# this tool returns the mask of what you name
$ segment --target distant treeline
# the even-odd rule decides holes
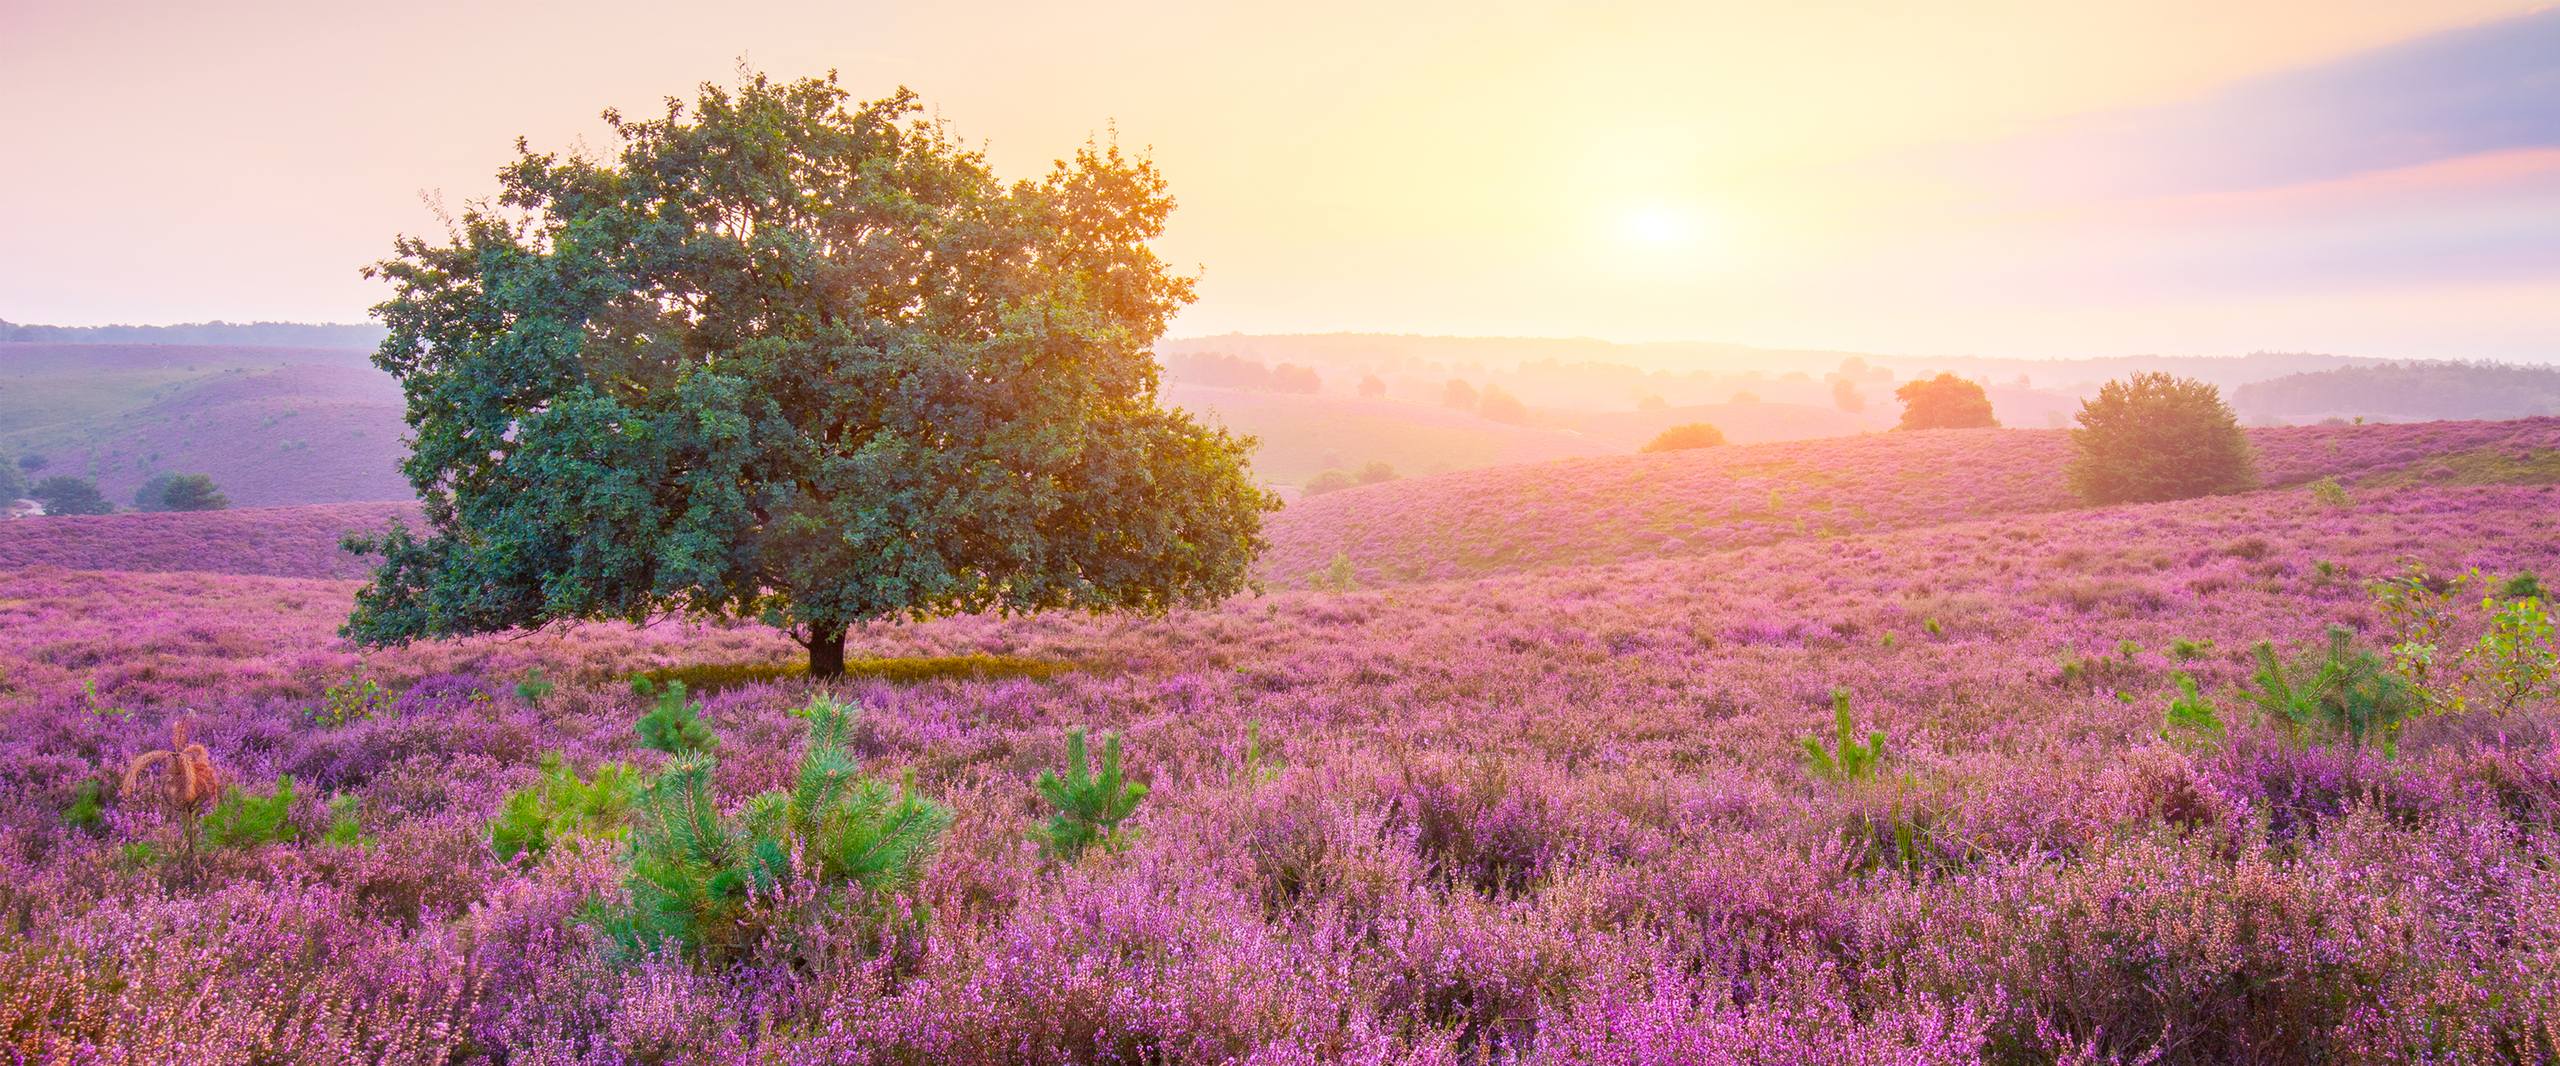
[[[2233,393],[2234,405],[2249,417],[2293,419],[2360,416],[2392,420],[2503,419],[2560,413],[2560,367],[2480,362],[2402,362],[2354,366],[2297,374],[2242,385]]]
[[[380,343],[386,332],[378,325],[275,322],[233,323],[218,321],[160,326],[140,325],[112,325],[83,327],[19,324],[0,319],[0,342],[34,342],[64,344],[135,344],[224,345],[336,348],[373,348]]]
[[[1165,361],[1167,374],[1176,381],[1192,384],[1270,392],[1312,394],[1321,391],[1321,381],[1314,369],[1284,362],[1270,367],[1258,359],[1212,352],[1169,355]]]

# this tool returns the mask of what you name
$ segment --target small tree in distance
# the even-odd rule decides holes
[[[1895,394],[1905,407],[1897,428],[1903,430],[1955,429],[1997,427],[1992,406],[1982,385],[1948,373],[1942,373],[1934,378],[1914,380],[1899,387]]]
[[[2254,463],[2248,443],[2234,415],[2212,384],[2159,372],[2147,372],[2104,384],[2096,397],[2082,403],[2072,435],[2075,454],[2066,474],[2074,491],[2091,503],[2149,502],[2244,490],[2255,484]]]
[[[114,506],[91,480],[68,475],[57,475],[43,478],[29,490],[29,495],[43,504],[46,515],[100,515],[113,513]]]
[[[671,99],[661,118],[605,116],[616,144],[598,159],[523,151],[500,172],[501,194],[454,219],[446,243],[404,237],[371,273],[389,281],[393,296],[374,310],[389,330],[373,361],[401,382],[416,443],[403,468],[424,503],[425,535],[398,526],[347,546],[384,557],[344,630],[367,645],[538,627],[551,621],[755,617],[804,645],[812,675],[840,676],[852,626],[963,613],[1064,610],[1153,612],[1216,601],[1243,589],[1272,498],[1246,474],[1250,442],[1161,407],[1153,345],[1194,289],[1151,250],[1174,203],[1152,163],[1089,145],[1036,181],[1005,182],[906,92],[859,106],[830,78],[780,82],[749,73],[735,90],[705,84],[693,106]]]
[[[1727,441],[1719,429],[1711,424],[1700,422],[1673,426],[1663,431],[1640,449],[1644,453],[1655,453],[1697,449],[1723,445]]]
[[[220,510],[230,506],[227,497],[207,474],[159,474],[145,482],[135,494],[135,506],[137,510],[152,512]]]

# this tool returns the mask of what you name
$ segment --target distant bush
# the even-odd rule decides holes
[[[1477,405],[1478,413],[1489,420],[1512,425],[1527,425],[1532,419],[1526,406],[1516,397],[1496,384],[1489,384],[1484,388]]]
[[[163,473],[148,479],[136,492],[134,500],[135,509],[147,512],[183,512],[221,510],[229,507],[229,500],[208,475]]]
[[[2247,439],[2214,385],[2161,373],[2141,373],[2103,385],[2098,395],[2081,406],[2072,436],[2076,452],[2066,473],[2075,492],[2092,503],[2151,502],[2242,490],[2255,484],[2254,462]]]
[[[808,723],[808,738],[791,789],[755,795],[735,814],[725,814],[711,787],[717,758],[700,751],[680,755],[641,792],[627,860],[628,904],[594,904],[587,916],[626,956],[641,956],[671,943],[708,962],[729,960],[762,933],[764,913],[753,907],[754,899],[796,882],[810,882],[826,903],[869,909],[920,881],[953,817],[949,808],[863,774],[845,745],[856,710],[820,696],[800,712]]]
[[[1727,440],[1720,430],[1711,424],[1700,422],[1673,426],[1661,432],[1641,449],[1645,454],[1697,449],[1723,445]]]
[[[113,513],[114,507],[91,480],[68,475],[55,475],[39,481],[29,489],[29,496],[43,503],[47,515],[99,515]]]
[[[2342,510],[2351,506],[2351,499],[2346,489],[2334,476],[2327,476],[2311,483],[2310,490],[2315,501],[2326,507],[2336,510]]]
[[[9,502],[27,496],[30,485],[25,475],[14,462],[8,460],[4,457],[0,457],[0,507],[5,507]]]
[[[1310,480],[1304,487],[1303,492],[1305,496],[1316,496],[1356,486],[1382,483],[1397,480],[1399,476],[1392,466],[1382,461],[1372,461],[1356,472],[1334,469],[1326,470]]]
[[[1855,381],[1847,377],[1836,376],[1830,379],[1830,390],[1835,408],[1845,413],[1855,414],[1864,411],[1865,399],[1858,389]]]
[[[1363,398],[1372,399],[1383,398],[1386,394],[1387,388],[1385,382],[1374,374],[1364,374],[1357,386],[1358,395]]]
[[[1098,766],[1090,761],[1085,731],[1078,727],[1067,732],[1067,767],[1064,776],[1043,770],[1034,786],[1055,812],[1047,824],[1034,832],[1045,856],[1070,863],[1093,845],[1116,848],[1122,840],[1119,827],[1137,808],[1149,792],[1145,784],[1124,779],[1119,735],[1105,732]]]
[[[1897,428],[1903,430],[1922,430],[1997,427],[1992,405],[1981,385],[1949,373],[1941,373],[1936,378],[1909,381],[1897,389],[1895,395],[1905,406]]]
[[[1195,384],[1269,392],[1311,394],[1321,391],[1321,379],[1313,369],[1284,362],[1268,367],[1260,359],[1216,353],[1174,356],[1166,362],[1166,374],[1175,380]]]
[[[1454,409],[1472,411],[1477,408],[1479,397],[1476,389],[1461,379],[1449,379],[1445,384],[1442,395],[1443,405]]]
[[[600,764],[588,778],[581,778],[556,750],[541,756],[539,782],[510,793],[489,825],[491,850],[504,862],[523,856],[540,859],[556,844],[574,839],[619,839],[626,835],[641,777],[625,763]]]

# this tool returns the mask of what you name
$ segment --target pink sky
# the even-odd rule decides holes
[[[2385,355],[2560,359],[2560,12],[2507,2],[1766,4],[1310,3],[1280,7],[1116,2],[924,8],[833,2],[710,7],[653,3],[112,5],[0,0],[0,319],[71,324],[229,319],[357,320],[378,294],[356,274],[400,232],[433,228],[420,194],[481,196],[519,133],[548,148],[596,140],[602,107],[640,108],[751,63],[785,76],[836,68],[859,95],[911,84],[1008,172],[1025,174],[1107,126],[1155,153],[1184,204],[1163,250],[1206,276],[1177,332],[1358,330],[1724,341],[1901,352],[2068,355],[2306,349]]]

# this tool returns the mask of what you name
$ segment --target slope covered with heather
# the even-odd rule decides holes
[[[1297,502],[1270,521],[1273,548],[1260,564],[1266,580],[1295,584],[1315,579],[1340,556],[1362,582],[1437,580],[1515,569],[1709,553],[1749,545],[2063,509],[2074,505],[2062,475],[2071,445],[2062,430],[1967,430],[1882,434],[1592,459],[1454,473],[1429,479],[1361,487]],[[2325,477],[2429,483],[2550,481],[2540,466],[2560,457],[2560,418],[2510,421],[2290,427],[2250,430],[2263,484],[2281,488]]]
[[[303,578],[0,571],[0,643],[11,772],[0,794],[0,899],[25,932],[0,942],[0,1040],[26,1056],[97,1060],[179,1045],[204,1060],[560,1061],[1959,1062],[2163,1055],[2166,1062],[2404,1061],[2533,1057],[2560,1031],[2560,775],[2548,702],[2417,723],[2392,756],[2307,745],[2245,723],[2210,749],[2163,743],[2159,707],[2175,669],[2225,692],[2258,638],[2300,643],[2331,622],[2387,637],[2362,584],[2419,559],[2439,572],[2560,570],[2560,489],[2534,486],[2366,490],[2333,507],[2286,492],[2094,511],[2062,511],[1346,594],[1283,592],[1159,620],[958,620],[866,634],[866,651],[958,666],[837,686],[866,709],[854,747],[866,769],[952,803],[958,817],[904,927],[775,898],[758,912],[778,937],[727,965],[611,957],[578,913],[620,890],[616,847],[567,848],[530,865],[491,857],[487,821],[545,751],[637,761],[626,672],[660,667],[790,661],[798,650],[760,628],[601,626],[358,655],[332,640],[352,584]],[[61,812],[81,780],[153,746],[190,710],[194,736],[237,781],[295,777],[311,838],[214,852],[184,869],[132,847],[164,831],[146,811],[120,810],[98,830],[65,828]],[[1077,724],[1118,730],[1150,793],[1125,848],[1058,865],[1030,846],[1034,777]],[[789,679],[729,685],[705,701],[729,795],[784,783],[811,686]],[[1799,743],[1827,733],[1831,689],[1888,738],[1893,777],[1864,787],[1807,781]],[[334,726],[312,718],[354,676],[383,686],[380,709]],[[318,842],[330,797],[357,797],[367,845]],[[999,656],[1055,669],[996,679],[966,665]],[[538,666],[559,688],[530,698],[515,686]]]

